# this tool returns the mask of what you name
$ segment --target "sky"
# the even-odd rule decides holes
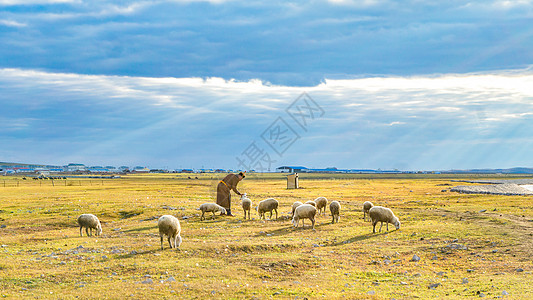
[[[533,0],[438,1],[382,1],[378,0],[344,1],[203,1],[185,0],[163,1],[0,0],[0,161],[63,165],[73,162],[91,165],[139,165],[154,168],[182,168],[271,169],[281,165],[300,165],[317,168],[332,167],[362,169],[438,170],[482,168],[532,167],[533,77]]]

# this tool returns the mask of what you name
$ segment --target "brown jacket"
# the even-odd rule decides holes
[[[223,179],[219,183],[217,187],[217,204],[227,209],[231,209],[231,197],[230,190],[233,190],[236,194],[241,195],[241,194],[237,189],[237,184],[239,183],[239,179],[237,175],[233,174],[229,174]]]

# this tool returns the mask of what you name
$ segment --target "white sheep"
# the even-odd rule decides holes
[[[316,207],[316,202],[312,200],[310,200],[306,202],[303,204],[308,204],[313,206]]]
[[[266,212],[270,212],[270,219],[272,219],[272,211],[274,210],[276,213],[276,219],[278,218],[278,214],[277,210],[279,205],[279,203],[276,199],[271,198],[260,201],[256,209],[259,215],[260,219],[266,219],[265,214]]]
[[[314,200],[315,204],[316,202],[316,207],[318,211],[319,215],[322,211],[325,215],[326,211],[326,207],[328,202],[327,198],[323,197],[319,197]]]
[[[246,214],[248,211],[248,219],[250,219],[250,213],[252,205],[252,203],[251,199],[247,198],[246,193],[243,193],[241,197],[241,201],[242,207],[244,211],[244,219],[246,219]]]
[[[381,222],[380,231],[379,229],[380,233],[384,221],[387,225],[387,232],[388,230],[388,223],[395,225],[396,229],[400,229],[400,222],[398,219],[390,209],[385,207],[377,206],[373,206],[369,211],[369,215],[372,221],[373,229],[373,233],[375,233],[375,229],[377,222]]]
[[[370,202],[369,201],[365,201],[363,204],[364,221],[367,221],[367,217],[366,216],[369,212],[369,211],[374,205]]]
[[[340,209],[341,207],[339,202],[337,201],[332,201],[329,206],[332,217],[332,223],[338,222],[336,223],[338,223],[340,215]]]
[[[96,229],[96,234],[97,236],[101,235],[102,231],[102,229],[101,224],[99,220],[95,215],[91,214],[83,214],[78,217],[77,221],[80,227],[80,236],[82,236],[82,230],[85,226],[87,236],[93,235],[92,234],[92,229]]]
[[[291,216],[294,216],[294,212],[297,207],[303,204],[302,202],[298,201],[297,201],[293,203],[291,211]]]
[[[179,248],[182,242],[182,239],[180,235],[181,231],[180,221],[175,217],[171,215],[163,215],[158,219],[158,223],[159,233],[161,241],[161,249],[164,250],[163,243],[163,239],[165,235],[168,236],[168,241],[171,248]],[[174,247],[171,241],[174,240]]]
[[[223,207],[215,203],[205,203],[201,205],[200,205],[199,209],[203,212],[202,213],[200,220],[204,220],[205,219],[204,214],[207,212],[211,212],[213,216],[214,219],[215,217],[215,213],[217,212],[221,212],[222,214],[226,214],[226,209]]]
[[[292,221],[292,223],[294,227],[298,227],[299,223],[299,220],[302,220],[302,227],[304,227],[304,219],[310,219],[312,223],[312,229],[314,229],[315,221],[315,217],[317,213],[317,209],[313,206],[309,204],[302,204],[295,209],[294,215]]]

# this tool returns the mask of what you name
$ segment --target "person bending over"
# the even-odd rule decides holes
[[[232,190],[238,195],[242,195],[237,189],[237,185],[245,176],[243,172],[238,173],[240,174],[229,174],[223,179],[218,183],[217,190],[217,204],[225,208],[228,216],[233,216],[231,212],[231,195],[230,191]]]

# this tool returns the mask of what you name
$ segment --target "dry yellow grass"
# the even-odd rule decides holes
[[[533,299],[532,276],[533,197],[514,196],[467,195],[445,192],[453,176],[426,175],[422,176],[312,175],[300,174],[301,190],[287,190],[284,175],[248,176],[239,186],[255,203],[272,196],[280,201],[280,220],[259,221],[256,213],[252,212],[253,221],[243,220],[237,197],[233,197],[234,218],[222,217],[200,221],[197,208],[203,202],[214,202],[214,186],[222,175],[210,174],[127,175],[119,179],[75,179],[39,182],[6,176],[6,188],[0,183],[0,227],[0,295],[10,298],[164,298],[262,299],[266,298],[293,299],[338,298],[361,299],[461,298],[481,293],[491,298],[502,296],[503,291],[508,292],[507,299]],[[342,204],[340,223],[331,225],[331,215],[318,216],[316,230],[291,228],[289,213],[293,202],[314,199],[320,195]],[[392,208],[403,224],[401,230],[372,234],[372,224],[363,221],[361,206],[365,200]],[[160,248],[156,217],[164,214],[172,214],[180,218],[183,241],[181,251]],[[75,218],[82,213],[94,213],[102,220],[103,235],[99,237],[80,237]],[[452,249],[451,244],[465,245],[467,249]],[[415,254],[422,259],[418,262],[409,261]],[[440,284],[435,289],[428,288],[431,284]]]

